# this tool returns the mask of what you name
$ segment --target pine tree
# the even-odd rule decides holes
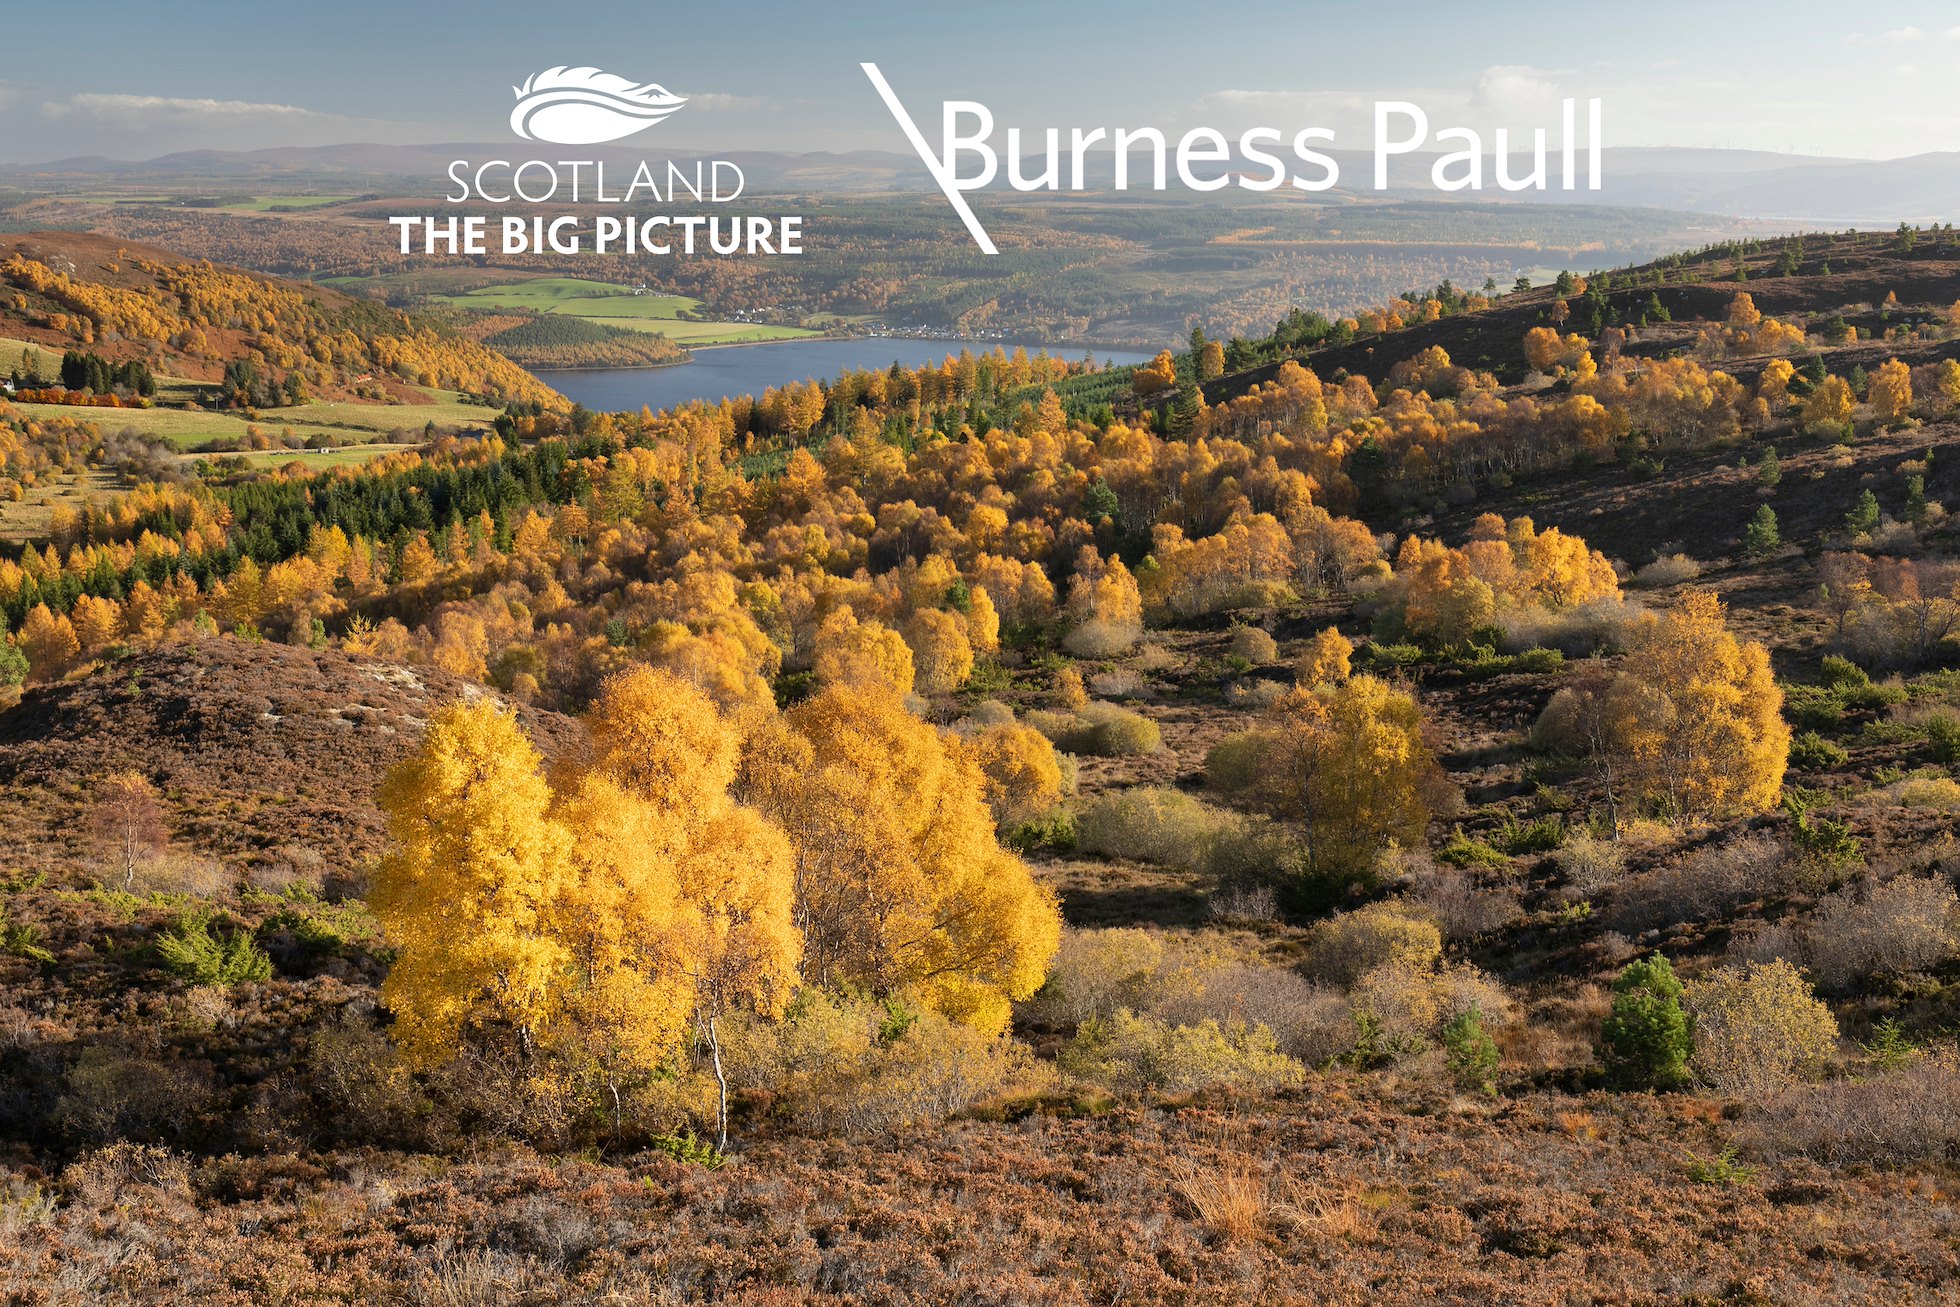
[[[1745,552],[1756,559],[1766,558],[1776,552],[1780,546],[1779,526],[1776,514],[1770,506],[1766,504],[1761,506],[1745,528],[1743,538]]]
[[[1691,1023],[1681,1004],[1684,990],[1665,955],[1656,954],[1629,964],[1615,982],[1611,1014],[1602,1027],[1601,1056],[1610,1078],[1623,1089],[1668,1089],[1686,1083],[1687,1063],[1692,1051]]]

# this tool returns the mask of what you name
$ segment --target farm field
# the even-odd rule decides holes
[[[637,294],[627,287],[580,278],[549,277],[433,297],[440,302],[463,308],[490,310],[515,309],[577,317],[607,325],[663,335],[688,346],[747,343],[797,338],[817,334],[805,329],[763,324],[684,320],[677,315],[698,309],[700,300],[680,295]]]
[[[481,406],[466,404],[453,394],[446,394],[422,404],[385,405],[344,402],[316,402],[289,408],[265,410],[255,419],[231,412],[213,412],[161,407],[145,409],[79,409],[62,405],[22,403],[14,406],[24,413],[42,419],[82,416],[110,431],[129,429],[161,438],[186,451],[211,440],[246,439],[253,425],[274,436],[290,429],[303,439],[318,435],[338,445],[365,442],[396,433],[417,434],[431,422],[444,428],[486,427],[494,412]]]

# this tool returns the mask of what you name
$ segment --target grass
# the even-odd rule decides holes
[[[344,202],[357,197],[350,195],[330,195],[326,196],[304,195],[259,195],[250,200],[222,205],[225,209],[234,211],[265,212],[276,208],[310,209]]]
[[[816,334],[803,328],[734,322],[684,320],[678,315],[696,310],[700,301],[683,295],[635,294],[630,288],[582,278],[545,277],[434,297],[456,307],[479,309],[521,309],[541,313],[563,314],[625,329],[661,334],[679,343],[695,345],[729,344],[801,338]]]
[[[54,508],[64,503],[77,509],[91,498],[109,494],[120,487],[116,474],[100,468],[89,468],[85,474],[64,474],[43,479],[41,483],[27,489],[19,502],[0,502],[0,541],[15,542],[40,539],[46,536]]]
[[[65,417],[94,421],[107,432],[132,428],[187,450],[216,438],[244,438],[253,424],[276,437],[289,427],[303,439],[317,435],[337,447],[399,432],[415,436],[432,420],[439,428],[484,427],[495,417],[495,410],[462,402],[454,392],[431,392],[427,403],[394,405],[364,404],[339,401],[311,403],[290,408],[263,410],[256,421],[237,414],[161,407],[148,409],[88,409],[59,405],[17,404],[21,412],[44,420]]]

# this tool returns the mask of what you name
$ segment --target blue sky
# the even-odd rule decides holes
[[[857,63],[874,59],[931,134],[941,98],[976,98],[993,106],[1002,126],[1335,126],[1343,145],[1365,146],[1366,106],[1378,97],[1418,101],[1436,123],[1488,127],[1555,122],[1559,95],[1605,99],[1609,144],[1719,145],[1880,158],[1960,146],[1960,5],[1941,0],[1732,4],[1662,0],[1616,9],[1527,3],[1155,3],[811,3],[475,3],[466,7],[367,0],[296,6],[218,0],[174,5],[96,0],[88,24],[108,39],[66,43],[45,72],[26,61],[0,60],[0,160],[32,161],[85,153],[139,159],[175,150],[346,142],[505,141],[512,85],[547,64],[592,64],[690,96],[688,109],[658,130],[674,147],[907,150]]]

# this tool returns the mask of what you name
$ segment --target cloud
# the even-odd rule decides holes
[[[1869,47],[1904,44],[1915,44],[1942,41],[1960,41],[1960,25],[1935,32],[1930,32],[1917,26],[1909,26],[1888,31],[1876,36],[1859,33],[1852,34],[1849,38],[1850,43]]]
[[[1492,108],[1500,110],[1535,107],[1560,98],[1560,90],[1554,74],[1523,65],[1503,65],[1490,67],[1480,77],[1470,97],[1470,105],[1479,108]]]
[[[687,95],[689,107],[713,112],[726,111],[742,111],[771,110],[781,107],[769,97],[737,95],[711,92]]]
[[[162,129],[203,121],[232,122],[255,119],[352,121],[292,105],[216,99],[84,92],[44,102],[41,113],[49,119],[83,118],[133,129]]]

